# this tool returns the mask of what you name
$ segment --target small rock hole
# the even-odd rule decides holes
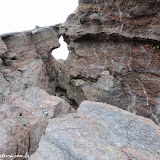
[[[61,59],[66,60],[69,54],[69,51],[67,47],[67,44],[64,40],[62,35],[59,40],[61,46],[58,48],[52,51],[52,54],[54,58],[58,60]]]

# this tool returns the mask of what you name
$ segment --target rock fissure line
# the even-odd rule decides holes
[[[149,2],[136,0],[122,1],[117,2],[112,0],[108,1],[84,1],[79,1],[80,5],[75,12],[68,17],[65,23],[55,26],[35,28],[34,30],[20,33],[5,34],[0,36],[0,118],[0,128],[2,131],[0,135],[4,143],[0,149],[0,153],[11,154],[16,154],[20,151],[22,155],[29,150],[30,160],[50,159],[44,153],[53,157],[57,160],[82,159],[107,159],[127,159],[129,155],[138,159],[160,159],[159,152],[160,145],[159,138],[160,128],[155,123],[159,124],[160,120],[159,105],[160,107],[160,56],[158,47],[154,50],[152,46],[159,45],[160,39],[160,3],[155,0]],[[62,35],[69,46],[69,56],[66,61],[60,60],[56,60],[51,56],[51,51],[60,46],[58,39]],[[49,140],[52,146],[48,146],[45,139]],[[66,132],[70,128],[76,128],[70,131],[70,135]],[[16,131],[14,137],[8,133]],[[132,114],[123,110],[130,110]],[[89,4],[98,4],[98,8],[94,5]],[[63,98],[56,97],[52,95],[57,95]],[[75,104],[77,111],[73,109]],[[57,140],[54,144],[52,139]],[[96,128],[91,125],[96,124]],[[131,130],[130,125],[134,125]],[[17,146],[17,152],[14,147]],[[130,105],[132,110],[129,109]],[[80,117],[75,119],[76,116]]]

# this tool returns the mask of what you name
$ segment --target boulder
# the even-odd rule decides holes
[[[44,133],[47,125],[48,123],[48,119],[51,119],[66,114],[75,112],[75,111],[69,104],[59,97],[51,96],[43,90],[39,88],[30,88],[25,91],[23,95],[13,94],[7,97],[6,103],[0,106],[1,130],[1,139],[0,154],[13,155],[24,155],[27,153],[31,155],[32,154],[33,154],[38,146],[39,141],[41,137]]]
[[[49,119],[55,118],[55,117],[74,112],[76,111],[64,100],[58,97],[50,95],[55,89],[51,87],[50,82],[49,71],[50,71],[49,67],[46,63],[52,61],[51,52],[54,48],[59,47],[58,36],[59,38],[59,30],[58,26],[53,26],[41,28],[30,31],[0,35],[0,121],[1,119],[0,126],[1,130],[0,139],[0,155],[10,155],[15,157],[5,158],[6,160],[11,159],[19,159],[16,155],[27,156],[33,154],[38,146],[39,141],[41,137],[44,133]],[[25,159],[27,157],[23,157],[20,159]]]
[[[149,159],[158,160],[160,157],[160,127],[155,124],[152,120],[139,116],[135,115],[111,105],[103,103],[84,101],[78,109],[78,113],[74,114],[66,115],[60,118],[52,119],[50,120],[46,130],[45,135],[41,138],[38,149],[36,151],[28,160],[53,160],[51,159],[58,160],[67,160],[72,159],[77,160],[81,159],[86,160],[109,160],[113,159],[117,160],[132,159],[136,159],[140,160]]]

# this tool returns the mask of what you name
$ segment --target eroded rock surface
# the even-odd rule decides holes
[[[132,160],[148,160],[146,159],[155,160],[159,160],[160,156],[160,128],[151,120],[135,115],[123,110],[113,106],[102,103],[94,102],[84,101],[78,109],[78,113],[68,115],[58,118],[50,120],[45,133],[42,137],[37,150],[28,160],[60,160],[70,160],[68,159],[77,160]]]
[[[153,120],[158,124],[160,124],[160,63],[160,47],[154,47],[160,45],[160,2],[156,0],[148,1],[143,0],[141,1],[126,0],[115,1],[111,0],[107,1],[103,0],[96,1],[92,0],[88,1],[80,0],[78,9],[68,17],[67,21],[62,25],[61,30],[65,40],[68,44],[70,52],[68,59],[63,64],[59,63],[55,66],[55,69],[58,77],[57,79],[59,84],[66,92],[69,98],[75,100],[78,105],[84,100],[99,101],[111,104],[127,110],[133,113],[144,116]]]
[[[1,35],[0,42],[0,126],[1,130],[0,137],[0,155],[20,155],[24,156],[27,152],[30,155],[34,153],[37,147],[42,134],[44,133],[49,119],[65,114],[70,113],[75,111],[70,105],[61,98],[50,95],[55,92],[54,88],[53,83],[50,83],[50,72],[52,63],[51,52],[55,47],[56,49],[60,45],[58,40],[59,36],[59,25],[55,26],[47,27],[35,29],[31,31]],[[12,158],[2,158],[7,160]]]
[[[41,137],[41,136],[44,132],[48,123],[48,119],[54,118],[61,115],[69,113],[74,112],[74,111],[70,105],[60,98],[59,97],[51,96],[43,90],[38,88],[29,88],[24,91],[23,95],[19,95],[15,93],[7,97],[7,98],[6,102],[2,105],[0,106],[1,132],[1,136],[2,140],[1,143],[0,152],[1,154],[12,155],[23,155],[27,152],[30,154],[34,153],[34,152],[38,146],[39,141]]]
[[[29,159],[44,160],[96,160],[124,159],[132,160],[160,160],[160,127],[155,124],[160,124],[160,13],[160,1],[154,0],[147,1],[129,0],[128,1],[122,0],[79,0],[79,6],[75,12],[69,16],[66,22],[62,25],[39,28],[30,31],[0,35],[0,141],[0,154],[13,155],[25,155],[26,153],[33,154]],[[70,54],[66,61],[56,61],[51,55],[52,50],[60,46],[58,39],[62,35],[67,43]],[[77,113],[65,100],[51,95],[59,95],[80,106]],[[112,105],[87,101],[80,103],[85,100],[105,102]],[[147,118],[137,116],[138,114]]]
[[[0,72],[1,84],[0,90],[1,96],[6,96],[13,92],[23,92],[26,88],[31,87],[37,87],[41,88],[45,90],[49,93],[53,92],[50,86],[49,81],[49,77],[47,76],[49,68],[45,62],[51,61],[47,59],[49,59],[52,49],[59,47],[59,43],[58,38],[59,34],[57,30],[57,26],[41,28],[26,32],[9,34],[1,35],[0,46],[0,51],[1,65]]]

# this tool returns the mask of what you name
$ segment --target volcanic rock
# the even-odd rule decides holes
[[[60,88],[63,88],[66,92],[69,98],[74,100],[79,105],[84,100],[96,101],[103,102],[114,105],[129,111],[135,114],[144,116],[153,120],[158,124],[160,124],[160,91],[159,87],[160,81],[160,51],[159,47],[160,41],[160,2],[156,0],[148,1],[143,0],[141,1],[126,0],[115,1],[111,0],[107,1],[101,0],[80,0],[78,9],[68,17],[67,21],[61,26],[61,35],[62,33],[66,42],[67,42],[70,53],[67,59],[62,65],[59,63],[53,67],[57,74],[57,79]]]
[[[78,109],[78,113],[64,116],[63,117],[50,120],[48,125],[44,136],[40,139],[39,147],[33,155],[28,160],[60,160],[68,160],[70,159],[77,160],[81,159],[86,160],[113,160],[135,159],[139,160],[150,159],[158,160],[160,157],[160,127],[158,126],[151,120],[135,115],[111,105],[95,102],[84,101]]]
[[[51,87],[49,73],[50,69],[47,63],[52,62],[51,55],[51,51],[55,48],[59,47],[58,36],[59,38],[58,26],[53,26],[49,27],[40,28],[35,30],[17,33],[13,33],[1,35],[0,42],[0,121],[1,119],[0,126],[1,130],[0,139],[0,155],[9,155],[14,156],[19,155],[24,156],[28,153],[30,155],[34,153],[37,147],[42,134],[44,133],[49,119],[64,115],[75,111],[70,105],[61,98],[50,95],[48,95],[54,92],[54,88]],[[6,160],[11,159],[18,159],[20,158],[13,157],[11,158],[5,158]],[[20,159],[25,159],[24,157]]]
[[[0,142],[0,155],[25,155],[27,152],[30,156],[30,160],[34,159],[39,160],[80,160],[109,160],[113,159],[118,160],[125,159],[132,160],[160,160],[160,154],[160,109],[160,1],[154,0],[147,1],[129,0],[128,1],[122,0],[117,1],[113,0],[79,0],[79,5],[76,11],[68,17],[66,23],[48,27],[37,27],[33,30],[29,31],[0,35]],[[51,56],[52,50],[60,46],[58,39],[62,35],[68,45],[69,55],[66,61],[56,60]],[[74,104],[75,109],[80,105],[77,114],[70,104]],[[52,95],[57,95],[63,98],[56,97]]]

